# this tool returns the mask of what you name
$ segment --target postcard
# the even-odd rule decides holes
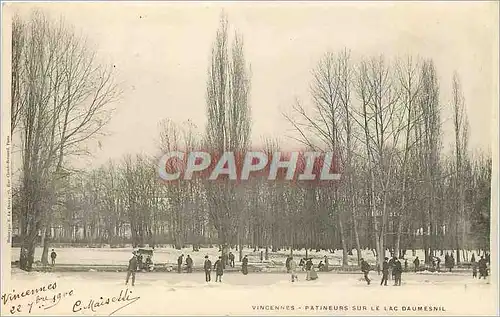
[[[219,316],[336,315],[411,316],[498,315],[498,22],[498,2],[356,2],[163,2],[107,2],[3,2],[2,10],[1,202],[2,206],[2,315],[9,316],[154,316]]]

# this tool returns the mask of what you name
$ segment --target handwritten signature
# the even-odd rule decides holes
[[[81,300],[76,300],[71,311],[75,312],[81,312],[89,310],[95,313],[98,308],[109,305],[113,303],[125,303],[108,315],[110,316],[129,305],[133,304],[135,302],[141,298],[139,296],[131,297],[132,291],[127,288],[126,290],[121,290],[119,296],[115,297],[107,297],[105,298],[101,296],[99,299],[95,300],[96,299],[91,299],[84,305]]]

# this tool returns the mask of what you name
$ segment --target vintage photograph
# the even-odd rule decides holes
[[[2,193],[2,316],[130,315],[222,315],[498,315],[498,5],[496,1],[424,2],[113,2],[2,2]]]

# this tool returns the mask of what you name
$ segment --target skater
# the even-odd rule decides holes
[[[361,260],[361,271],[363,272],[365,281],[367,282],[367,285],[370,285],[371,281],[368,276],[370,270],[370,266],[362,257]]]
[[[473,261],[472,264],[472,273],[473,278],[477,278],[478,264],[476,261]]]
[[[260,254],[260,262],[263,263],[264,257],[264,251],[261,251]]]
[[[450,256],[450,265],[449,272],[451,272],[455,265],[455,260],[453,254]]]
[[[210,282],[211,280],[211,274],[212,264],[210,260],[209,259],[208,255],[205,256],[204,268],[206,280],[206,282]]]
[[[325,255],[324,258],[324,271],[327,272],[329,271],[329,263],[327,255]]]
[[[295,280],[298,280],[298,277],[296,273],[297,265],[295,261],[291,255],[290,258],[289,264],[290,268],[290,271],[292,282],[295,282]]]
[[[382,266],[382,279],[380,283],[381,287],[382,285],[387,286],[388,277],[389,273],[389,270],[388,257],[385,257]]]
[[[55,264],[55,262],[57,255],[54,249],[52,249],[51,256],[51,263],[53,267]]]
[[[288,274],[289,272],[290,274],[290,262],[292,258],[290,257],[292,256],[287,256],[285,263],[286,269]]]
[[[186,261],[187,273],[192,273],[193,263],[193,261],[191,257],[189,256],[191,255],[187,255]]]
[[[234,268],[235,266],[235,257],[233,253],[231,251],[229,254],[229,265]]]
[[[245,275],[249,274],[248,273],[248,258],[246,254],[242,260],[242,273]]]
[[[224,263],[222,259],[222,256],[219,256],[219,259],[215,262],[214,267],[214,268],[216,271],[216,282],[222,282],[222,278],[224,267]]]
[[[128,285],[128,282],[131,275],[132,277],[132,286],[136,285],[135,284],[135,277],[137,269],[138,262],[137,260],[136,253],[134,250],[132,258],[129,260],[129,264],[127,270],[126,280],[125,285]]]
[[[400,261],[396,256],[395,258],[393,271],[394,275],[394,281],[395,281],[394,285],[397,286],[401,286],[401,281],[402,271],[402,265]]]
[[[178,273],[181,273],[183,260],[184,255],[182,254],[178,257],[177,264],[177,269]]]
[[[420,271],[419,270],[420,261],[418,257],[418,255],[413,262],[414,266],[414,272]]]
[[[313,265],[312,258],[309,258],[305,264],[306,276],[306,280],[310,280],[311,278],[311,270],[313,267]]]
[[[408,270],[408,263],[407,259],[405,259],[404,266],[404,271],[407,272]]]

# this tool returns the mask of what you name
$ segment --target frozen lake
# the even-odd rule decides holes
[[[3,309],[8,308],[10,304],[20,305],[23,312],[31,307],[31,314],[70,314],[119,315],[149,314],[160,315],[178,315],[182,314],[199,315],[269,315],[273,314],[288,315],[306,314],[315,315],[342,315],[347,311],[351,314],[382,314],[411,309],[421,309],[418,314],[463,315],[496,314],[496,288],[483,280],[475,280],[465,274],[404,274],[402,287],[389,286],[379,287],[380,276],[375,273],[370,274],[374,282],[368,287],[360,274],[319,273],[319,280],[306,282],[304,273],[299,273],[300,282],[291,283],[288,274],[268,273],[251,273],[245,276],[240,273],[225,273],[222,283],[205,283],[203,273],[137,273],[136,286],[127,288],[124,284],[125,274],[102,272],[70,273],[27,273],[13,270],[11,284],[16,293],[55,283],[56,287],[43,293],[48,298],[36,304],[36,296],[29,296],[9,302]],[[128,301],[112,302],[121,296],[128,297]],[[104,302],[109,298],[111,303],[95,307],[95,303]],[[418,313],[409,311],[409,316]],[[424,312],[427,308],[435,312]]]

